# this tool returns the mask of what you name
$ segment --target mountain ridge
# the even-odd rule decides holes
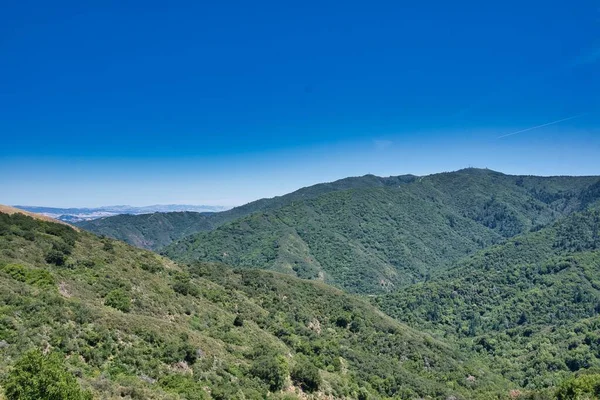
[[[367,187],[327,192],[311,199],[300,200],[278,208],[254,213],[219,226],[212,230],[185,237],[167,246],[162,252],[172,258],[186,261],[199,260],[224,262],[240,267],[271,269],[313,279],[324,279],[329,283],[355,292],[374,293],[426,279],[433,270],[448,267],[455,261],[482,248],[522,233],[548,225],[584,206],[583,192],[600,182],[600,177],[559,177],[509,176],[494,171],[471,169],[425,176],[399,186]],[[600,192],[591,191],[589,195],[591,200]]]
[[[265,199],[260,199],[241,206],[235,207],[227,211],[215,213],[208,217],[197,215],[195,221],[188,215],[188,222],[181,227],[181,233],[177,225],[179,220],[183,219],[175,213],[164,213],[163,224],[174,226],[174,230],[170,233],[169,238],[162,238],[154,237],[153,227],[148,215],[144,215],[134,218],[129,218],[123,221],[121,216],[108,217],[92,222],[80,222],[78,225],[93,232],[124,240],[131,244],[154,250],[158,250],[167,245],[172,241],[180,239],[189,234],[199,232],[209,231],[226,223],[259,211],[272,210],[289,204],[295,201],[310,199],[329,192],[364,187],[385,187],[405,184],[433,176],[447,174],[499,174],[524,180],[538,179],[563,180],[593,180],[598,178],[593,176],[554,176],[542,177],[531,175],[505,175],[492,170],[475,168],[466,168],[456,171],[422,176],[410,175],[404,175],[385,177],[379,177],[371,174],[355,177],[350,177],[326,183],[317,184],[299,189],[286,195]]]
[[[355,187],[382,186],[407,183],[417,178],[412,175],[405,175],[384,178],[373,175],[366,175],[359,177],[350,177],[326,183],[322,183],[302,188],[285,195],[257,200],[222,212],[210,214],[199,214],[189,213],[184,216],[177,212],[158,213],[162,215],[146,214],[133,217],[121,216],[106,217],[90,221],[84,221],[76,224],[82,228],[98,234],[109,236],[143,248],[157,250],[180,238],[193,233],[211,230],[225,223],[250,214],[268,209],[274,209],[302,199],[309,199],[328,192],[347,189]],[[168,236],[163,230],[166,225],[168,229]],[[157,224],[161,225],[157,232]]]

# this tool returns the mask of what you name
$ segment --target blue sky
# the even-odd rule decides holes
[[[0,21],[0,203],[57,206],[176,203],[236,205],[258,198],[282,194],[309,184],[369,173],[381,175],[425,174],[474,166],[521,174],[600,174],[600,7],[596,1],[548,2],[526,1],[316,2],[153,2],[36,2],[4,1]],[[511,135],[516,132],[560,120],[564,121]]]

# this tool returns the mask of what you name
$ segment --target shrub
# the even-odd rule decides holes
[[[53,251],[54,250],[55,250],[66,255],[70,255],[72,250],[73,246],[62,241],[57,241],[52,244]]]
[[[121,289],[114,289],[108,293],[105,297],[104,302],[105,305],[112,307],[119,310],[123,312],[130,312],[130,305],[131,301],[129,295]]]
[[[27,278],[27,283],[41,287],[50,286],[54,285],[55,283],[54,277],[47,270],[41,269],[33,269],[28,271]]]
[[[239,315],[237,315],[234,320],[233,323],[234,326],[238,327],[242,327],[244,323],[243,318]]]
[[[27,353],[18,361],[9,373],[4,385],[7,400],[92,400],[92,395],[87,391],[83,391],[74,376],[68,372],[60,355],[55,353],[45,357],[40,351],[36,350]]]
[[[283,389],[288,373],[288,367],[285,358],[280,355],[268,355],[257,358],[253,363],[251,370],[252,375],[253,375],[260,379],[268,385],[271,391],[277,391]]]
[[[336,326],[342,328],[347,328],[348,326],[351,322],[351,316],[350,316],[346,314],[341,314],[343,315],[338,316],[335,321]]]
[[[160,271],[163,269],[162,265],[161,265],[157,263],[142,263],[140,266],[141,269],[148,272],[153,273],[155,273]]]
[[[25,267],[21,265],[17,264],[8,264],[1,269],[6,273],[12,278],[16,280],[21,282],[25,282],[26,280],[27,271]]]
[[[47,270],[41,269],[31,269],[19,264],[9,264],[2,267],[2,270],[12,278],[18,281],[23,282],[41,287],[53,285],[55,282],[53,276]]]
[[[175,363],[180,361],[184,361],[190,365],[193,365],[197,360],[197,350],[184,338],[179,338],[179,340],[172,341],[164,346],[162,353],[161,360],[166,363]]]
[[[57,266],[63,266],[65,263],[65,256],[62,252],[53,249],[48,252],[45,258],[45,261],[50,264],[53,264]]]
[[[178,293],[184,295],[198,296],[199,292],[198,288],[191,282],[191,277],[187,274],[181,273],[177,273],[174,278],[175,282],[173,284],[173,290]]]
[[[103,244],[103,250],[108,252],[112,252],[114,249],[113,243],[109,240],[107,239]]]
[[[300,358],[294,367],[291,372],[291,377],[293,382],[304,390],[310,392],[317,391],[321,384],[321,378],[318,370],[308,359]]]
[[[22,235],[23,238],[29,241],[35,241],[35,233],[31,231],[25,231]]]
[[[358,392],[357,395],[357,399],[360,400],[368,400],[369,398],[369,393],[367,389],[363,387],[361,387]]]

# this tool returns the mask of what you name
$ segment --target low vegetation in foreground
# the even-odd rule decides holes
[[[506,395],[513,385],[447,344],[407,327],[382,314],[362,300],[325,285],[275,273],[250,270],[235,271],[218,264],[196,264],[181,266],[150,252],[134,248],[126,244],[19,214],[0,214],[0,380],[6,399],[52,398],[213,399],[311,398],[379,399],[394,398],[448,398],[467,399]],[[26,384],[34,374],[37,378],[35,384]]]

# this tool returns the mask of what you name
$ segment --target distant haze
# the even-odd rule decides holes
[[[180,212],[184,211],[203,212],[217,212],[229,209],[229,207],[221,206],[197,205],[174,205],[155,205],[139,207],[124,205],[96,207],[92,208],[61,208],[37,206],[27,206],[17,205],[14,207],[27,211],[37,213],[66,222],[77,222],[96,219],[121,214],[132,214],[137,215],[158,212]]]

